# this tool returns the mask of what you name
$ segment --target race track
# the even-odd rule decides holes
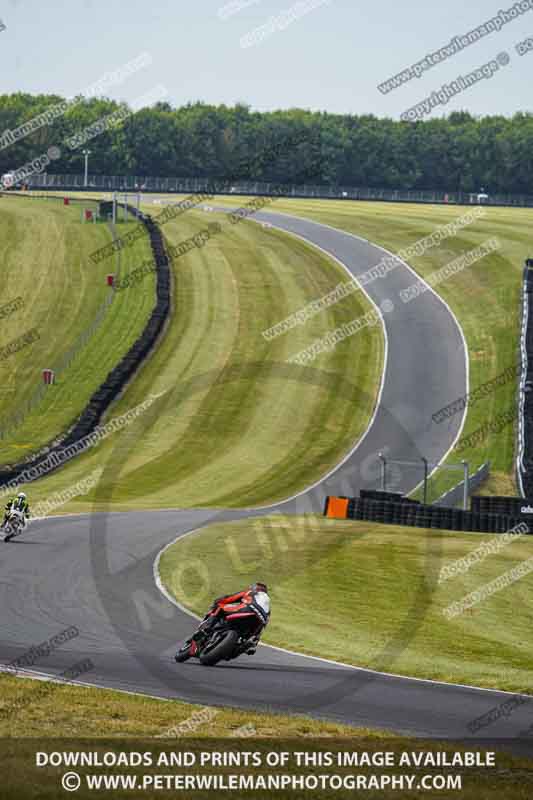
[[[255,656],[207,670],[194,661],[177,666],[172,659],[176,641],[189,635],[195,622],[163,596],[154,582],[154,563],[160,550],[178,537],[211,522],[273,512],[296,513],[321,510],[326,493],[352,494],[361,486],[377,486],[376,454],[387,447],[390,457],[406,459],[423,456],[434,462],[445,457],[463,425],[460,413],[447,425],[435,426],[430,417],[437,409],[465,393],[467,382],[467,361],[463,336],[449,308],[430,290],[405,306],[397,293],[417,280],[407,265],[400,264],[392,273],[368,285],[368,294],[379,308],[387,300],[382,314],[388,345],[379,405],[366,435],[336,470],[302,495],[270,508],[238,511],[202,510],[119,513],[53,518],[33,525],[25,535],[0,549],[1,659],[4,665],[71,625],[78,627],[80,635],[35,662],[33,672],[55,676],[83,658],[90,658],[94,668],[80,678],[81,682],[199,703],[284,711],[418,735],[469,738],[468,723],[509,698],[509,694],[397,677],[301,656],[262,646]],[[380,247],[320,224],[266,211],[255,218],[297,235],[335,256],[355,277],[375,265],[384,254]],[[407,642],[426,610],[423,597],[381,657],[386,672],[394,672],[394,654]],[[527,704],[490,726],[490,736],[510,737],[529,726]],[[396,476],[398,490],[412,490],[418,477],[407,470]]]

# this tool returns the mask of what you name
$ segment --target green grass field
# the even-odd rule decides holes
[[[120,267],[113,259],[95,266],[89,259],[91,252],[111,241],[111,230],[104,224],[80,223],[80,203],[65,207],[57,201],[40,201],[16,197],[0,198],[0,256],[3,279],[0,289],[0,307],[21,296],[25,305],[2,321],[0,347],[4,346],[35,327],[41,337],[29,346],[0,361],[0,430],[2,434],[0,464],[13,463],[41,447],[67,428],[79,415],[91,395],[141,332],[155,303],[155,276],[149,275],[132,291],[118,292],[93,333],[83,342],[83,333],[91,328],[108,293],[106,274],[115,272],[123,276],[151,256],[148,238],[138,241],[133,248],[121,254]],[[59,367],[79,341],[79,348],[57,376],[56,384],[48,388],[39,402],[25,413],[23,420],[17,422],[17,415],[42,386],[41,369]]]
[[[395,753],[397,764],[402,753],[448,752],[450,756],[467,748],[453,742],[418,739],[312,719],[221,708],[203,707],[104,690],[39,682],[0,675],[0,751],[3,769],[2,791],[9,797],[37,797],[47,800],[56,798],[65,767],[36,767],[36,752],[98,753],[103,760],[105,754],[148,753],[152,755],[153,766],[80,767],[75,770],[83,779],[76,797],[88,798],[96,793],[86,788],[84,776],[94,774],[143,776],[184,774],[178,766],[157,766],[160,753],[195,753],[199,759],[202,752],[253,752],[261,755],[264,764],[258,769],[246,769],[246,774],[316,774],[316,766],[296,766],[294,752],[345,754],[360,753],[375,754],[376,764],[380,764],[380,753]],[[438,773],[448,776],[462,776],[460,796],[466,800],[508,797],[528,799],[530,794],[528,761],[497,751],[496,766],[489,768],[441,768]],[[364,793],[370,798],[399,798],[430,797],[435,791],[414,791],[397,786]],[[273,752],[291,753],[288,767],[266,767],[266,755]],[[186,771],[190,774],[235,774],[235,767],[217,768],[206,766]],[[292,791],[258,791],[252,796],[267,800],[298,796]],[[398,768],[364,767],[356,768],[359,775],[399,774]],[[411,767],[404,772],[420,778],[434,771],[425,767]],[[146,785],[141,794],[148,799],[161,797],[161,791]],[[214,791],[180,792],[182,797],[211,797]],[[126,800],[133,792],[116,786],[112,796]],[[354,775],[354,767],[336,767],[329,774]],[[332,796],[331,791],[318,789],[311,794],[318,800],[326,800]],[[250,791],[231,790],[231,798],[250,798]],[[457,784],[453,793],[438,791],[442,797],[458,796]],[[349,795],[336,792],[341,798]]]
[[[144,401],[150,393],[165,392],[156,415],[145,414],[122,437],[135,445],[128,454],[118,454],[101,486],[112,491],[106,502],[114,509],[256,504],[286,497],[316,480],[336,464],[366,428],[375,403],[382,368],[383,338],[378,327],[361,332],[351,348],[338,348],[331,354],[322,354],[308,369],[288,364],[289,357],[336,327],[365,313],[371,306],[361,295],[346,300],[289,335],[267,342],[261,332],[348,277],[338,264],[296,238],[250,224],[232,225],[202,248],[174,261],[175,307],[164,340],[108,416],[113,416]],[[109,459],[119,437],[113,439],[31,487],[37,499],[78,480]],[[169,244],[176,244],[222,216],[191,212],[163,227]],[[91,497],[70,505],[71,511],[93,508]]]
[[[382,346],[375,330],[346,341],[314,362],[319,371],[335,373],[331,393],[322,387],[312,392],[281,377],[279,364],[322,334],[367,309],[361,294],[349,298],[290,334],[268,343],[261,338],[260,331],[329,290],[344,276],[336,265],[303,243],[249,222],[232,227],[201,250],[187,254],[174,265],[177,292],[176,311],[166,342],[126,393],[116,413],[142,401],[150,390],[168,391],[164,415],[148,429],[140,423],[136,436],[144,443],[125,460],[110,503],[116,508],[195,505],[251,505],[287,496],[323,474],[358,437],[365,425],[354,426],[354,417],[366,423],[379,379]],[[471,391],[517,362],[519,284],[523,260],[529,253],[529,210],[486,208],[486,217],[410,262],[415,270],[427,277],[465,251],[495,235],[501,242],[501,249],[440,285],[438,290],[454,310],[464,331],[469,349]],[[396,252],[466,212],[466,207],[278,199],[270,209],[305,216],[360,235]],[[513,471],[514,425],[507,425],[498,433],[489,433],[482,444],[452,453],[449,460],[468,459],[473,468],[490,459],[493,473],[482,491],[515,494]],[[516,387],[512,380],[470,408],[463,435],[467,435],[514,403]],[[39,496],[77,479],[110,455],[110,445],[101,445],[97,454],[34,486]],[[220,216],[191,211],[163,228],[170,244],[175,244]],[[348,420],[348,406],[339,396],[338,388],[343,376],[362,389],[365,401]],[[431,497],[460,478],[456,473],[441,473],[431,489]],[[70,505],[71,510],[89,510],[93,498]],[[217,203],[244,204],[245,198],[217,198]],[[245,376],[235,365],[256,361]],[[143,209],[156,216],[162,207],[147,205]]]
[[[260,520],[214,525],[179,541],[165,552],[160,563],[161,579],[180,603],[201,614],[213,598],[258,579],[268,582],[274,612],[262,641],[301,652],[397,674],[532,693],[531,653],[533,646],[530,607],[533,578],[531,573],[463,613],[450,618],[443,612],[450,606],[533,555],[533,540],[526,536],[480,562],[465,573],[439,583],[442,567],[467,554],[481,543],[499,537],[452,533],[326,519],[310,515],[303,517],[273,516]],[[209,578],[198,586],[198,571],[187,566],[200,558]]]

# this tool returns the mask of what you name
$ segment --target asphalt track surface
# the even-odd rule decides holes
[[[394,676],[394,656],[406,645],[423,616],[429,598],[423,593],[379,658],[381,672],[359,669],[262,646],[253,658],[247,657],[209,669],[194,660],[179,666],[172,661],[176,642],[191,634],[195,621],[160,592],[154,579],[154,564],[161,549],[181,536],[213,522],[277,512],[292,513],[321,510],[325,495],[351,493],[363,486],[378,486],[378,452],[387,449],[392,457],[408,459],[422,455],[435,462],[444,457],[461,431],[462,419],[460,413],[447,425],[434,425],[431,414],[466,391],[467,361],[463,336],[451,311],[431,290],[405,305],[397,294],[416,280],[414,273],[401,262],[395,270],[367,286],[367,293],[378,308],[383,305],[383,322],[389,344],[379,403],[366,435],[336,470],[298,497],[260,510],[174,510],[144,513],[104,513],[49,519],[33,524],[23,537],[0,547],[0,663],[6,665],[70,626],[76,626],[80,635],[34,661],[28,673],[54,677],[88,657],[94,667],[78,679],[82,683],[213,706],[228,706],[293,713],[422,736],[469,739],[468,723],[510,699],[509,694]],[[377,264],[385,252],[370,243],[324,225],[285,215],[262,211],[255,219],[302,237],[338,259],[354,277]],[[531,724],[529,705],[525,703],[478,733],[476,737],[515,737]],[[420,475],[408,470],[395,474],[396,489],[407,491],[417,483]]]

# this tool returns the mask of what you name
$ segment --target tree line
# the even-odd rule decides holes
[[[298,109],[258,112],[243,103],[216,106],[198,102],[175,108],[163,101],[128,115],[128,106],[105,98],[74,98],[60,115],[48,114],[52,120],[14,142],[6,134],[66,100],[58,96],[17,93],[0,96],[0,174],[14,170],[55,146],[60,149],[61,155],[46,168],[49,173],[72,174],[83,172],[82,147],[65,146],[65,142],[81,141],[80,134],[92,125],[90,137],[82,137],[90,151],[91,174],[143,176],[224,178],[340,186],[475,192],[483,188],[490,193],[514,193],[533,194],[533,113],[520,112],[511,117],[499,116],[474,117],[467,112],[454,112],[445,117],[410,123],[368,115],[335,114]],[[119,123],[96,125],[113,113]]]

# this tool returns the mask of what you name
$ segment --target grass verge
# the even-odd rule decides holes
[[[172,789],[174,777],[194,776],[205,783],[212,776],[255,776],[258,786],[253,792],[254,799],[265,800],[303,796],[300,789],[265,790],[259,782],[289,775],[314,782],[316,774],[332,775],[347,782],[344,791],[336,785],[335,797],[353,797],[355,788],[370,798],[409,798],[432,797],[437,789],[440,797],[460,797],[470,800],[504,797],[525,800],[530,796],[531,762],[499,752],[493,758],[480,753],[483,764],[489,757],[492,767],[463,766],[429,767],[415,760],[446,753],[450,764],[464,748],[459,744],[410,738],[303,718],[193,706],[104,690],[47,684],[48,692],[43,700],[42,683],[1,675],[0,680],[0,753],[3,768],[2,797],[49,800],[58,797],[64,774],[74,772],[81,779],[77,797],[93,798],[98,784],[102,796],[160,798],[162,789]],[[41,755],[36,767],[37,753],[65,758],[82,754],[109,766],[74,766],[44,764]],[[174,787],[184,799],[214,797],[213,789],[190,790]],[[16,722],[5,724],[6,713],[22,700],[24,710],[17,713]],[[332,797],[331,787],[304,792],[319,800]],[[231,789],[231,798],[250,798],[250,790]],[[277,767],[271,755],[285,753],[288,760]],[[41,691],[39,702],[27,704],[27,694]],[[219,766],[221,758],[232,758],[228,765]],[[348,766],[355,755],[361,766]],[[491,750],[498,750],[498,743],[491,743]],[[137,760],[128,765],[133,753]],[[186,766],[179,765],[187,757]]]
[[[116,691],[32,680],[0,673],[0,737],[119,737],[123,738],[144,737],[178,738],[187,736],[223,738],[248,734],[239,730],[246,726],[249,734],[260,737],[350,736],[391,735],[362,728],[357,729],[344,725],[314,720],[308,717],[288,716],[225,708],[204,707],[176,701],[167,701]]]
[[[533,639],[529,613],[529,598],[533,589],[533,574],[527,575],[457,616],[447,617],[446,609],[533,555],[533,538],[522,537],[453,578],[439,582],[442,567],[462,558],[484,541],[498,540],[497,536],[453,533],[326,519],[314,516],[286,517],[279,515],[257,520],[218,524],[182,539],[164,553],[160,566],[162,581],[177,600],[197,613],[204,613],[212,598],[257,580],[267,580],[273,603],[272,620],[264,635],[265,642],[309,654],[397,674],[520,692],[532,692],[531,654]],[[197,558],[203,562],[206,579],[199,587],[197,570],[187,569]]]
[[[106,282],[107,273],[117,273],[122,277],[151,256],[148,238],[136,242],[134,247],[102,264],[95,265],[88,259],[92,252],[112,240],[110,229],[106,224],[80,224],[80,205],[64,206],[57,201],[32,200],[20,197],[2,197],[0,201],[0,254],[4,279],[0,288],[0,307],[20,296],[25,304],[2,321],[1,347],[32,329],[37,329],[39,339],[0,362],[0,434],[2,438],[1,463],[13,463],[34,452],[68,428],[81,412],[92,394],[140,334],[155,303],[155,276],[151,273],[132,291],[115,292],[111,303],[100,316],[102,306],[111,291]],[[40,395],[43,368],[56,369],[56,383]]]
[[[322,295],[348,276],[335,261],[299,239],[248,223],[231,226],[220,215],[191,212],[165,225],[164,233],[170,244],[177,244],[216,220],[224,225],[224,231],[205,245],[174,261],[175,307],[164,339],[108,416],[114,416],[144,401],[150,393],[165,392],[156,416],[145,414],[128,430],[129,441],[136,444],[102,478],[100,490],[107,494],[105,506],[113,510],[168,507],[253,505],[285,498],[320,478],[340,460],[366,429],[375,404],[383,363],[383,337],[379,326],[365,329],[352,339],[352,345],[321,354],[309,368],[287,363],[289,358],[321,336],[366,312],[371,306],[363,296],[352,296],[289,334],[268,342],[262,332],[315,297]],[[110,458],[117,441],[116,436],[61,470],[32,485],[32,493],[39,499],[81,479]],[[74,512],[101,508],[91,495],[67,506]]]

